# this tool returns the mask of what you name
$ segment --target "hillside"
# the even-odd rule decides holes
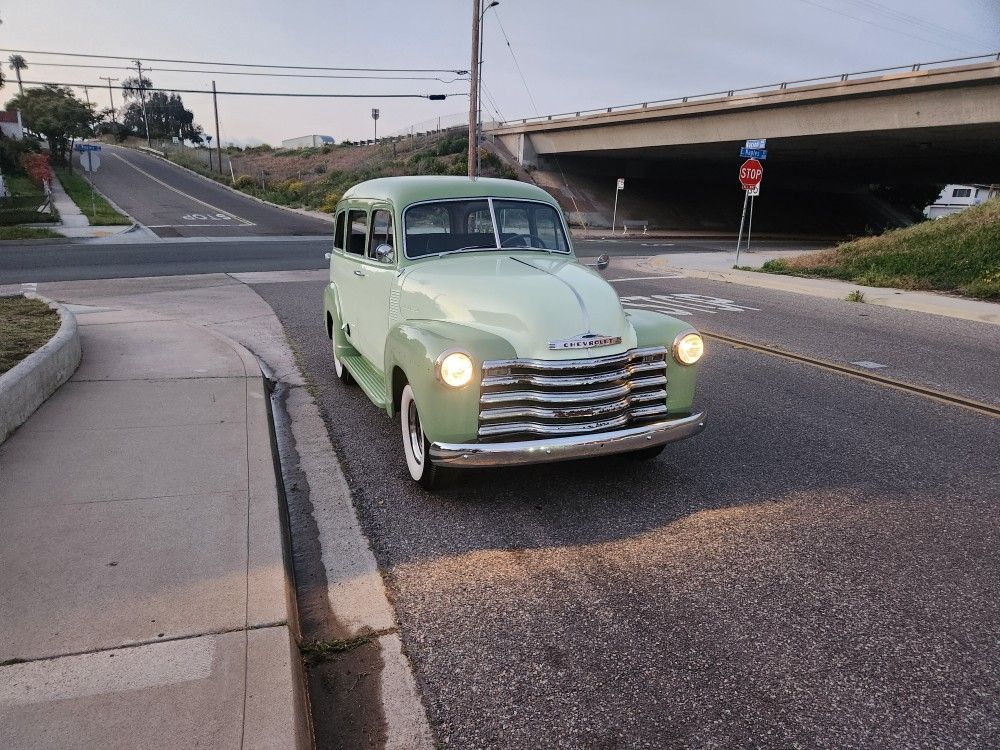
[[[299,149],[274,149],[268,146],[227,150],[236,179],[234,186],[244,192],[281,205],[331,212],[345,190],[358,182],[379,177],[402,175],[463,175],[467,173],[467,138],[461,130],[454,130],[383,141],[376,144],[341,144]],[[484,151],[481,158],[483,175],[513,178],[515,172],[491,154]],[[168,158],[215,179],[220,177],[205,168],[202,160],[189,152],[168,152]]]
[[[986,299],[1000,299],[1000,198],[942,219],[922,222],[909,228],[891,231],[881,235],[844,243],[832,249],[764,263],[762,270],[773,273],[843,279],[866,285],[910,289],[948,291]]]

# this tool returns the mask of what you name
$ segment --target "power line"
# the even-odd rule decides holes
[[[411,73],[454,73],[460,75],[467,75],[469,71],[461,69],[384,68],[308,66],[245,63],[141,57],[146,62],[152,62],[197,65],[213,65],[233,67],[242,67],[295,70],[317,70],[330,71],[390,73],[394,72]],[[0,52],[8,52],[22,54],[36,54],[69,57],[75,57],[99,59],[124,60],[132,61],[141,56],[133,55],[126,56],[114,55],[7,49],[0,48]]]
[[[871,20],[852,15],[811,0],[798,0],[798,1],[856,21],[880,28],[888,31],[914,39],[933,44],[963,53],[968,51],[942,42],[908,33],[899,29],[884,25]]]
[[[972,43],[989,48],[992,44],[969,34],[951,29],[944,26],[892,8],[874,0],[845,0],[852,5],[879,13],[894,20],[923,30],[946,34],[967,43]]]
[[[359,93],[313,93],[279,92],[233,91],[220,91],[214,92],[220,95],[251,96],[293,97],[310,98],[416,98],[427,99],[435,101],[457,96],[467,96],[468,92],[452,92],[441,94],[425,94]],[[148,87],[140,87],[144,91],[171,93],[212,94],[213,90]],[[93,88],[95,84],[30,81],[22,81],[26,85],[57,86],[80,88]]]
[[[509,39],[506,33],[498,12],[494,10],[494,14],[497,20],[499,27],[504,38],[524,87],[536,115],[538,114],[538,108],[529,88],[525,77],[516,57]]]
[[[447,79],[431,76],[334,75],[326,74],[291,73],[279,73],[244,71],[234,71],[176,68],[146,68],[147,72],[155,71],[164,72],[267,77],[296,78],[339,79],[372,80],[431,80],[446,83],[452,83],[464,79],[457,78]],[[49,67],[124,70],[134,70],[134,66],[118,65],[103,65],[76,63],[33,62],[30,67]]]

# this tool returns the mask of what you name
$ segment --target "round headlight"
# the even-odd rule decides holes
[[[696,363],[702,356],[704,352],[704,343],[702,338],[697,332],[689,332],[675,338],[673,349],[673,353],[676,360],[682,364],[689,365]]]
[[[471,381],[474,369],[471,358],[463,352],[451,352],[439,360],[438,371],[440,379],[446,384],[453,387],[462,387]]]

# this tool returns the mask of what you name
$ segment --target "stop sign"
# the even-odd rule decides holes
[[[761,163],[756,159],[749,159],[741,165],[739,173],[739,180],[744,189],[749,189],[760,184],[762,178],[763,170]]]

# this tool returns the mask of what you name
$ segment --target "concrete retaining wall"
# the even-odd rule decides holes
[[[4,441],[17,427],[24,423],[41,404],[50,395],[74,373],[81,359],[81,345],[75,316],[65,307],[48,299],[35,295],[36,299],[46,303],[59,314],[61,321],[60,329],[47,343],[24,359],[13,368],[0,376],[0,442]]]

